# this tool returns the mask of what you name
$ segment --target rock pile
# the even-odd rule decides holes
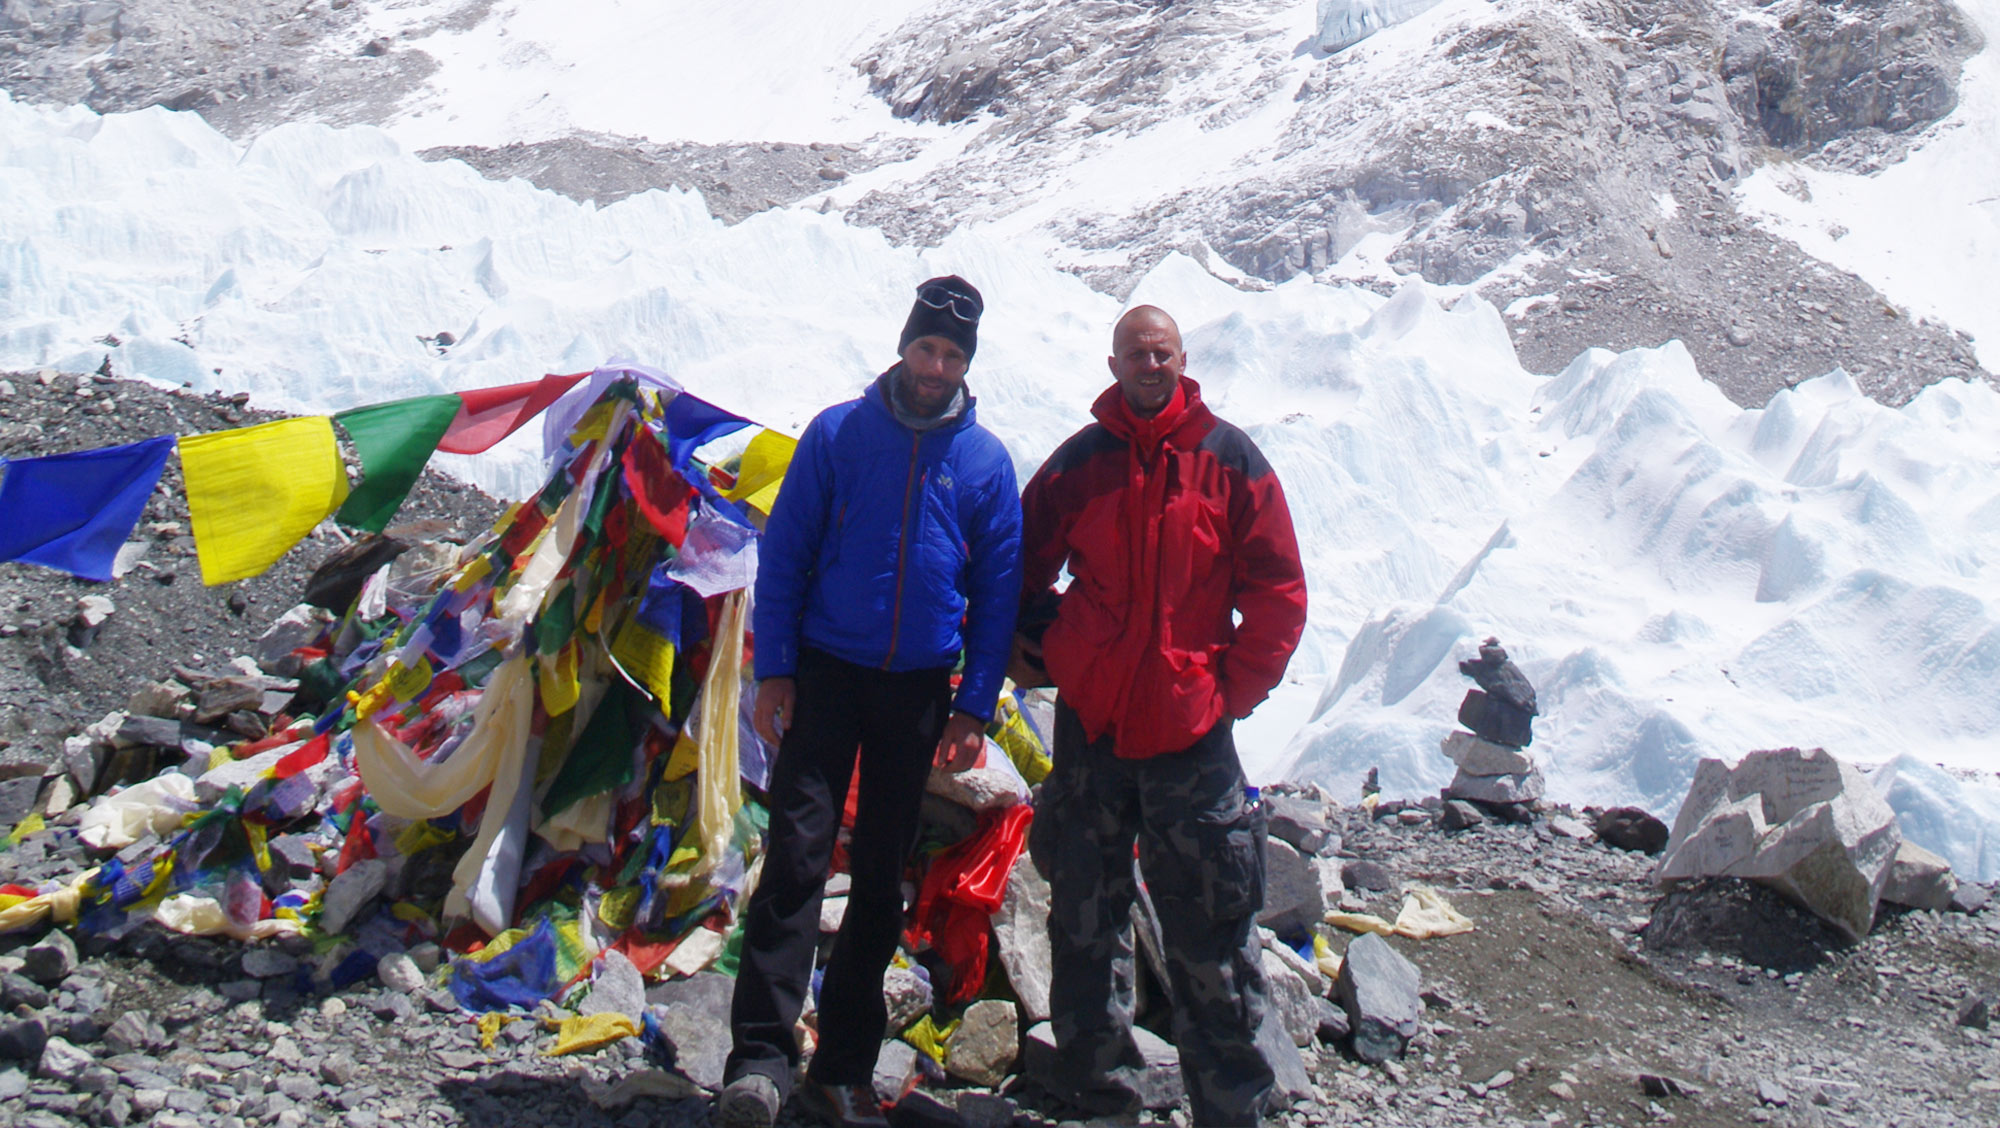
[[[1531,721],[1538,711],[1534,689],[1496,638],[1489,638],[1479,647],[1478,658],[1460,661],[1460,671],[1477,682],[1480,688],[1468,691],[1458,711],[1458,720],[1472,731],[1454,730],[1443,740],[1442,751],[1458,768],[1442,797],[1500,807],[1534,803],[1545,795],[1546,781],[1527,747],[1532,741]]]

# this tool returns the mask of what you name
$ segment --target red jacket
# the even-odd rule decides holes
[[[1218,418],[1201,402],[1198,384],[1184,376],[1171,402],[1150,420],[1133,414],[1115,385],[1092,406],[1097,421],[1071,437],[1051,455],[1025,488],[1022,546],[1025,602],[1044,600],[1065,563],[1074,578],[1043,641],[1049,674],[1092,740],[1111,732],[1118,756],[1140,758],[1186,749],[1225,716],[1244,717],[1275,688],[1302,633],[1307,611],[1303,571],[1285,498],[1273,470],[1245,433]]]

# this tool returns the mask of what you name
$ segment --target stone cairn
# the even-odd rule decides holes
[[[1443,739],[1441,751],[1457,765],[1457,773],[1442,795],[1446,801],[1468,801],[1503,808],[1532,803],[1544,795],[1546,780],[1527,747],[1532,741],[1531,719],[1538,713],[1534,689],[1496,638],[1489,637],[1480,645],[1477,658],[1459,662],[1460,672],[1474,680],[1479,687],[1468,691],[1458,710],[1458,721],[1471,731],[1454,730]]]

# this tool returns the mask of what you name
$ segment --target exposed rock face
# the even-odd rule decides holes
[[[1723,876],[1752,879],[1773,887],[1817,914],[1852,940],[1861,938],[1872,927],[1876,905],[1903,839],[1892,810],[1858,769],[1819,750],[1786,749],[1750,753],[1734,770],[1715,759],[1701,761],[1660,863],[1659,880],[1667,886],[1698,877]]]
[[[1355,1054],[1364,1061],[1379,1063],[1400,1056],[1417,1030],[1421,1007],[1419,970],[1378,935],[1371,933],[1360,936],[1348,948],[1336,986],[1336,994],[1349,1016]]]

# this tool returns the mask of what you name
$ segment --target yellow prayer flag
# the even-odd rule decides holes
[[[615,1012],[607,1012],[586,1016],[574,1016],[562,1020],[559,1025],[556,1044],[544,1053],[549,1056],[557,1056],[596,1049],[624,1038],[636,1036],[640,1033],[639,1027],[629,1015]]]
[[[577,704],[581,693],[578,665],[579,655],[576,641],[572,638],[553,656],[546,653],[538,654],[536,659],[542,702],[546,713],[552,717],[565,714]]]
[[[752,507],[768,514],[797,448],[798,440],[766,428],[753,438],[742,455],[736,477],[736,485],[723,496],[735,501],[747,501]]]
[[[347,499],[349,488],[328,417],[283,419],[251,427],[180,438],[179,448],[197,553],[204,583],[212,586],[261,574]]]
[[[670,696],[675,649],[671,641],[648,628],[633,614],[619,630],[613,640],[611,656],[628,675],[642,684],[663,707]]]

